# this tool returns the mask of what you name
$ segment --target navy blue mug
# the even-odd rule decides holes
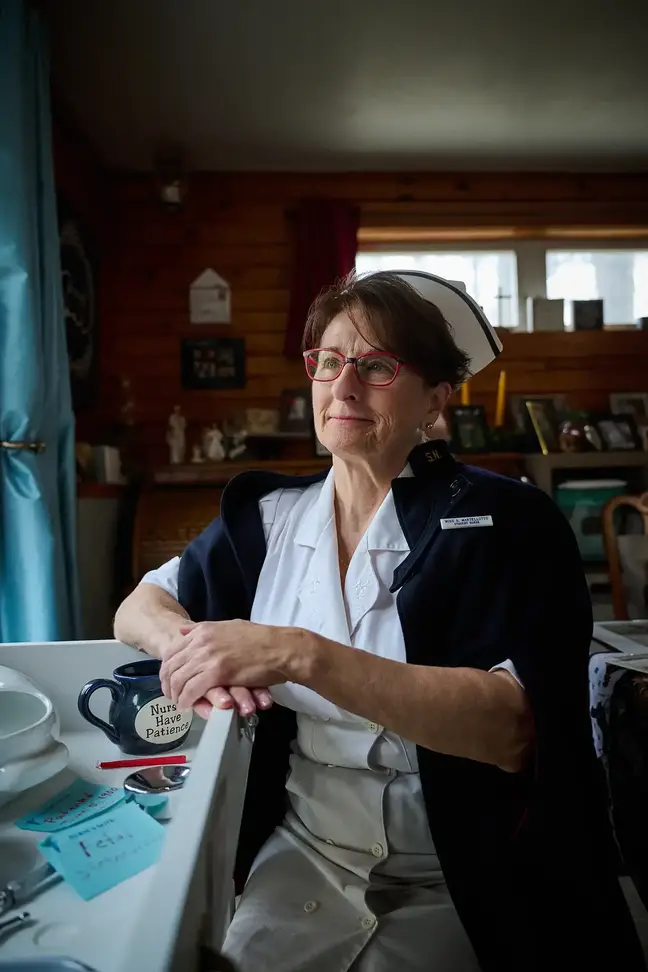
[[[113,679],[98,678],[91,680],[82,688],[78,698],[78,710],[87,721],[101,729],[124,753],[132,755],[146,755],[174,750],[182,745],[191,729],[193,710],[179,711],[174,703],[163,695],[159,674],[161,662],[155,659],[146,659],[122,665],[113,671]],[[92,694],[100,688],[107,688],[112,696],[107,723],[91,711],[89,705]]]

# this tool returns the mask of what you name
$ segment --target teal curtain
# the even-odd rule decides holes
[[[74,431],[64,320],[52,155],[48,55],[43,26],[34,10],[24,0],[0,0],[0,549],[0,641],[66,640],[80,637],[80,617],[76,562],[76,517]]]

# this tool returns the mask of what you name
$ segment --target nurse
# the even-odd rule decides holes
[[[340,972],[544,970],[559,954],[590,970],[646,968],[616,874],[616,863],[593,746],[588,709],[588,661],[592,622],[591,609],[575,538],[549,497],[532,487],[458,463],[433,431],[451,391],[498,356],[502,345],[478,306],[459,287],[428,274],[381,272],[345,281],[319,297],[311,309],[304,334],[304,364],[312,385],[316,433],[333,455],[331,472],[307,478],[257,472],[235,478],[224,491],[220,516],[177,558],[148,574],[116,612],[115,636],[161,658],[163,688],[183,708],[236,707],[244,716],[259,711],[237,858],[238,905],[223,950],[241,970]],[[614,936],[600,936],[602,926],[614,927]]]

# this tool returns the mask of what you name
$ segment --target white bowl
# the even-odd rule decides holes
[[[19,793],[48,779],[66,766],[69,756],[67,748],[58,738],[59,732],[58,718],[51,701],[25,676],[15,670],[0,666],[0,805],[7,802]]]

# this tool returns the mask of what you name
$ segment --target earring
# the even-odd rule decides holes
[[[428,422],[430,423],[426,423],[425,428],[426,430],[430,430],[433,429],[436,423],[434,422]]]

